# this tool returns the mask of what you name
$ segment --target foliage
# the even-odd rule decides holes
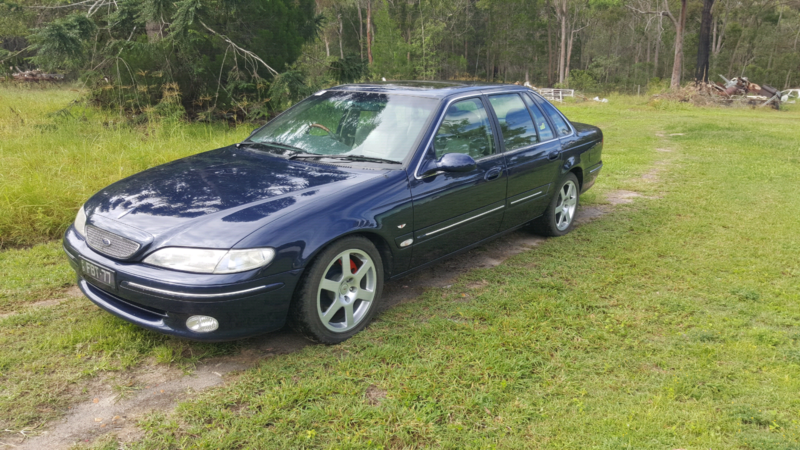
[[[36,55],[30,60],[47,71],[52,71],[60,68],[70,70],[81,67],[86,63],[89,41],[97,31],[97,25],[83,14],[73,14],[49,23],[28,38],[34,44],[30,49],[36,51]]]
[[[336,59],[330,63],[328,72],[335,82],[339,84],[351,83],[365,78],[369,72],[369,67],[367,63],[354,54],[349,54],[342,58]]]
[[[146,117],[152,106],[161,111],[164,91],[178,92],[182,109],[202,118],[218,117],[239,120],[264,107],[269,84],[274,76],[294,62],[301,54],[304,43],[315,37],[322,19],[316,14],[314,0],[255,0],[231,2],[223,0],[182,0],[175,2],[163,0],[123,0],[109,3],[103,7],[54,18],[28,37],[33,44],[31,62],[48,71],[79,71],[81,80],[90,88],[92,99],[99,104],[126,112],[134,118]]]
[[[276,76],[269,90],[270,97],[273,104],[280,110],[285,109],[308,96],[314,91],[308,84],[303,72],[295,69],[291,69],[277,76]]]
[[[0,61],[80,73],[98,103],[128,111],[137,120],[147,107],[159,104],[162,83],[177,83],[186,112],[203,120],[267,117],[281,107],[269,102],[270,83],[278,72],[301,71],[310,92],[336,83],[385,79],[458,79],[508,83],[528,81],[539,87],[558,84],[562,38],[561,27],[565,25],[565,75],[563,85],[601,93],[654,91],[647,80],[671,76],[675,30],[661,10],[677,15],[677,3],[646,0],[568,0],[564,3],[536,0],[429,0],[417,2],[383,0],[158,0],[101,2],[105,7],[93,9],[93,2],[78,3],[72,8],[39,8],[45,0],[18,0],[23,6],[0,5]],[[800,9],[793,3],[717,0],[713,10],[713,37],[710,73],[730,76],[748,76],[755,82],[787,89],[800,83]],[[683,80],[693,79],[701,10],[700,0],[690,0],[684,40]],[[89,39],[81,38],[78,17],[83,17],[97,26]],[[162,73],[162,78],[145,80],[138,72]],[[283,93],[275,97],[277,102],[289,102]],[[37,42],[29,50],[27,38]]]

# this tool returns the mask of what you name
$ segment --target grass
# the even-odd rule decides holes
[[[478,269],[463,275],[450,288],[430,289],[423,296],[384,313],[365,331],[338,347],[310,346],[296,353],[270,359],[224,386],[210,390],[170,412],[153,412],[139,423],[146,433],[132,448],[576,448],[795,449],[800,447],[800,327],[800,234],[800,199],[794,194],[800,183],[800,147],[795,132],[800,112],[653,106],[634,98],[611,97],[609,104],[571,104],[562,108],[571,119],[600,125],[605,131],[604,169],[597,186],[581,199],[584,205],[601,205],[609,192],[621,189],[642,194],[633,204],[616,206],[610,214],[490,269]],[[125,370],[152,358],[171,365],[175,354],[236,351],[236,347],[188,344],[145,332],[98,311],[84,300],[72,299],[53,309],[31,309],[0,320],[0,417],[6,426],[25,426],[58,414],[76,389],[93,376]],[[0,280],[6,303],[18,309],[68,282],[54,244],[0,253],[0,267],[11,274]],[[29,268],[12,262],[38,259],[52,260],[53,278],[26,285]],[[117,448],[113,438],[96,442],[98,448]],[[659,168],[658,179],[641,176]]]
[[[230,128],[226,125],[211,125],[176,123],[160,123],[133,127],[116,114],[87,107],[79,100],[81,93],[76,89],[30,87],[25,89],[0,86],[0,158],[0,247],[28,246],[60,237],[83,202],[91,195],[112,182],[154,166],[185,156],[236,142],[247,136],[249,129]]]
[[[81,95],[78,90],[59,88],[12,88],[0,86],[0,247],[7,247],[0,254],[0,409],[0,428],[30,427],[61,414],[67,405],[83,393],[79,385],[101,376],[117,376],[144,362],[189,367],[200,358],[232,351],[235,345],[212,346],[188,343],[150,333],[113,318],[65,289],[75,285],[74,273],[65,261],[59,238],[72,221],[78,208],[92,193],[121,178],[167,161],[241,140],[247,133],[247,129],[234,129],[227,126],[162,122],[136,127],[125,124],[114,114],[87,107],[76,101]],[[52,300],[48,306],[37,306],[42,300]]]

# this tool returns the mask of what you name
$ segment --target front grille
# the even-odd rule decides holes
[[[96,227],[92,225],[87,225],[86,229],[88,245],[96,251],[115,258],[127,258],[131,256],[140,248],[140,244],[136,242],[105,230]]]

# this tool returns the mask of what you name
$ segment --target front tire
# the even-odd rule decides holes
[[[381,295],[384,275],[382,260],[380,254],[371,241],[363,237],[354,236],[344,238],[331,244],[321,252],[307,269],[295,298],[290,309],[290,317],[295,327],[308,338],[326,344],[339,344],[364,329],[375,315]]]
[[[544,214],[532,223],[533,230],[538,234],[546,236],[561,236],[566,234],[571,231],[574,225],[574,218],[579,202],[579,193],[580,191],[578,179],[574,174],[570,172],[563,178],[557,186],[559,186],[547,208]]]

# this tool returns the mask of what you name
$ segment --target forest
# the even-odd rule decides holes
[[[96,103],[137,115],[184,116],[199,119],[265,119],[318,89],[345,82],[411,79],[530,83],[535,86],[575,88],[588,94],[614,92],[634,94],[654,93],[701,80],[722,81],[720,77],[748,76],[752,81],[784,89],[800,85],[800,0],[177,0],[0,0],[0,77],[31,69],[57,73],[86,85]]]

